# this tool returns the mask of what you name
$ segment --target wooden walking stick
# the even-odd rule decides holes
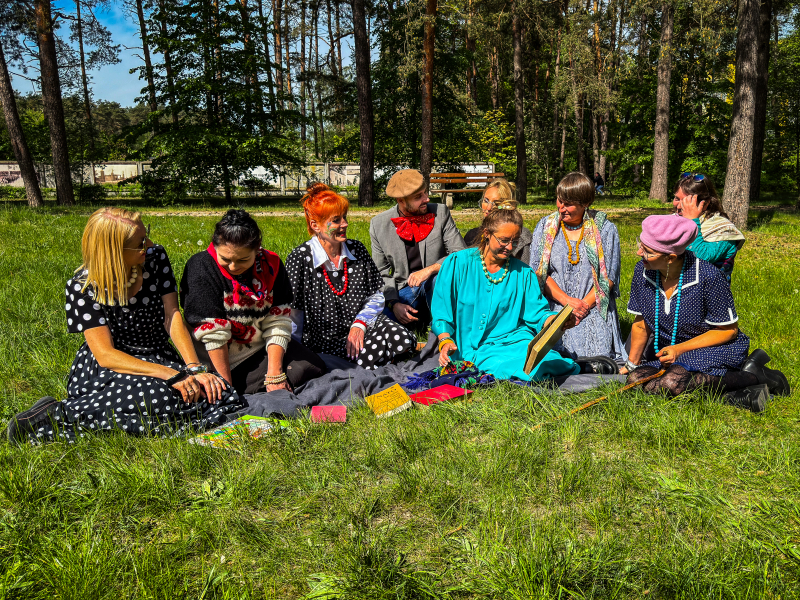
[[[573,415],[599,403],[618,393],[626,391],[655,379],[660,377],[665,373],[665,369],[661,369],[656,373],[650,376],[644,378],[636,382],[629,384],[607,396],[603,396],[588,402],[574,409],[563,415],[561,415],[552,420],[535,426],[531,428],[531,432],[537,430],[545,425],[554,423],[567,416]]]

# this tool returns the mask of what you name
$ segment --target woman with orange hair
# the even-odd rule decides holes
[[[360,242],[347,238],[349,202],[322,183],[311,185],[301,200],[304,208],[310,240],[295,248],[288,256],[286,266],[293,289],[292,319],[295,325],[293,337],[315,352],[330,354],[346,358],[367,369],[372,369],[387,363],[415,347],[415,336],[401,325],[390,320],[381,313],[384,307],[383,280],[367,249]]]
[[[68,332],[84,334],[85,340],[72,365],[67,384],[67,397],[63,402],[51,397],[41,398],[32,408],[17,415],[10,422],[7,432],[11,442],[48,440],[60,437],[69,441],[93,431],[118,430],[134,435],[157,434],[162,436],[212,427],[225,423],[229,414],[245,407],[232,387],[220,377],[209,373],[198,360],[191,338],[179,312],[176,284],[170,262],[163,247],[153,244],[139,214],[122,209],[104,208],[97,211],[90,217],[82,237],[83,264],[66,286],[66,307]]]

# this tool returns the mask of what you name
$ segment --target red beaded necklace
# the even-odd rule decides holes
[[[342,296],[346,293],[348,286],[348,275],[347,260],[345,257],[343,260],[344,279],[344,283],[343,287],[341,291],[336,290],[331,281],[329,277],[328,272],[323,264],[323,271],[326,283],[329,287],[333,293],[337,296]]]

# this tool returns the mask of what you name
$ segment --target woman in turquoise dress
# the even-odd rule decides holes
[[[528,344],[556,312],[550,311],[546,300],[542,295],[535,273],[528,265],[513,257],[523,226],[523,219],[512,200],[500,204],[484,218],[480,246],[450,254],[442,264],[432,302],[432,329],[439,341],[440,365],[445,366],[449,360],[471,361],[479,369],[501,379],[517,378],[528,382],[580,373],[581,369],[577,363],[551,350],[530,374],[523,372]],[[565,327],[575,327],[576,321],[571,315]]]

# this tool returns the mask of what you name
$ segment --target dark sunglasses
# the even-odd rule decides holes
[[[123,250],[133,250],[141,252],[141,251],[146,249],[147,245],[147,242],[150,238],[150,224],[145,227],[146,234],[139,245],[136,247],[123,247]]]
[[[683,172],[680,177],[681,181],[682,181],[691,177],[694,182],[699,182],[704,181],[706,177],[704,174],[700,173],[688,172]]]

